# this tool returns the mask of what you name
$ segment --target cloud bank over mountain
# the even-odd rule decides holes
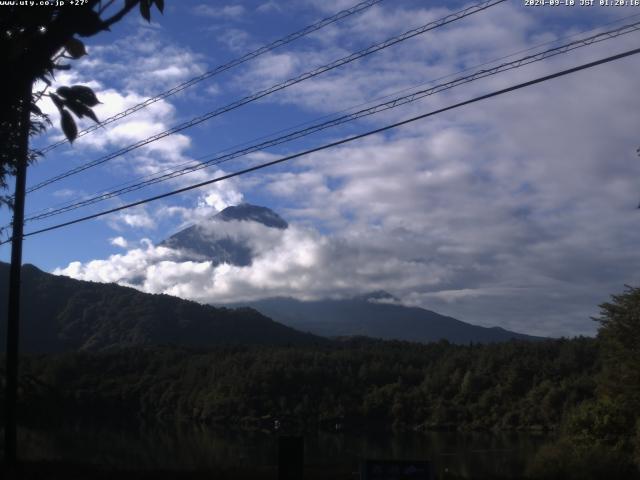
[[[470,261],[470,256],[475,254],[412,232],[408,229],[396,229],[393,239],[374,229],[337,236],[323,235],[316,230],[297,224],[288,224],[270,209],[245,205],[240,208],[231,207],[214,217],[181,231],[156,246],[147,239],[140,245],[102,260],[70,263],[67,267],[56,269],[54,273],[79,279],[128,285],[150,293],[164,293],[205,303],[235,303],[274,297],[291,297],[303,300],[327,298],[347,298],[377,290],[389,290],[404,304],[420,306],[451,315],[455,312],[463,312],[456,318],[487,326],[497,325],[534,334],[567,335],[583,332],[590,311],[581,318],[577,314],[589,295],[580,287],[561,295],[554,288],[563,283],[546,281],[528,285],[509,285],[509,269],[512,276],[535,275],[534,263],[505,257],[505,269],[496,272],[490,257],[483,263]],[[498,274],[506,278],[500,286],[487,288],[482,285]],[[534,325],[523,320],[530,317],[532,310],[537,312],[537,321]],[[570,331],[572,314],[575,318],[575,331]],[[475,283],[479,288],[468,288]]]
[[[80,278],[127,283],[146,291],[170,293],[205,302],[242,301],[281,295],[299,298],[342,297],[384,288],[407,304],[421,306],[466,321],[540,335],[594,334],[599,304],[628,285],[639,285],[640,233],[637,205],[640,164],[637,157],[640,98],[637,94],[638,61],[630,58],[455,110],[390,132],[302,158],[267,171],[239,177],[97,222],[77,226],[73,238],[57,236],[62,256],[47,255],[48,269]],[[516,3],[509,2],[291,87],[201,127],[187,131],[114,164],[108,171],[123,181],[183,164],[304,122],[317,122],[320,115],[345,113],[379,99],[449,79],[467,69],[488,68],[509,54],[513,59],[593,33],[591,29],[633,12],[629,9],[527,9]],[[180,120],[241,97],[463,7],[461,2],[407,2],[382,2],[370,10],[246,64],[192,92],[163,101],[104,136],[78,140],[73,155],[122,147],[138,136],[164,129]],[[220,58],[210,58],[195,44],[168,43],[157,31],[144,31],[110,46],[96,46],[86,60],[85,78],[98,78],[114,110],[130,106],[151,92],[219,64]],[[223,165],[228,172],[310,148],[522,82],[637,47],[638,32],[449,90],[409,105]],[[197,222],[209,223],[212,213],[244,201],[273,207],[290,225],[281,231],[246,222],[227,222],[224,233],[211,227],[211,240],[230,238],[242,242],[251,254],[251,264],[216,263],[161,243],[169,235]],[[205,17],[214,44],[229,56],[274,39],[239,14],[232,23],[218,14]],[[259,13],[289,30],[297,15],[310,6],[319,17],[353,2],[311,0],[304,2],[268,2],[284,8],[265,8]],[[205,169],[158,186],[158,193],[223,174]],[[33,252],[50,252],[50,236],[43,240],[32,237]],[[123,59],[116,53],[128,41],[137,51]],[[175,68],[165,72],[167,58]],[[112,207],[128,199],[113,199]],[[134,59],[146,54],[139,66]]]

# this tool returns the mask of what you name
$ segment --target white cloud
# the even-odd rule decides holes
[[[222,90],[222,88],[219,84],[215,83],[209,83],[206,88],[205,90],[208,96],[212,97],[216,96],[220,94]]]
[[[322,11],[329,12],[337,12],[348,8],[353,6],[353,2],[350,2],[350,0],[305,0],[306,3]]]
[[[128,242],[124,237],[120,236],[112,238],[109,239],[110,244],[121,248],[127,248],[128,246]]]
[[[156,222],[144,207],[137,207],[135,208],[119,212],[108,220],[109,224],[116,230],[121,230],[123,226],[146,229],[152,229],[156,228]]]
[[[110,256],[107,260],[94,260],[84,264],[80,262],[72,262],[64,269],[56,269],[52,272],[57,275],[66,275],[80,279],[106,283],[119,282],[123,282],[125,278],[135,280],[140,275],[145,275],[147,266],[151,262],[157,262],[172,258],[176,254],[169,249],[161,247],[154,247],[148,242],[143,242],[143,248],[130,250],[125,254],[118,254]]]
[[[230,19],[237,19],[245,15],[246,11],[245,7],[239,4],[233,5],[227,5],[219,7],[215,7],[208,4],[200,4],[193,9],[193,13],[200,16],[201,15],[213,18]]]
[[[55,273],[86,280],[132,284],[144,291],[152,293],[166,293],[205,302],[229,302],[283,295],[291,295],[305,299],[350,295],[388,287],[390,281],[399,290],[415,288],[417,280],[420,285],[439,283],[450,274],[436,263],[417,261],[411,257],[409,248],[403,258],[389,256],[381,240],[367,234],[328,238],[311,229],[294,225],[283,231],[249,222],[209,222],[211,240],[227,237],[247,241],[255,257],[251,266],[241,267],[225,264],[215,266],[208,262],[180,261],[180,252],[162,247],[147,246],[130,250],[125,255],[113,255],[106,260],[96,260],[85,263],[73,262],[65,268],[57,269]]]
[[[238,191],[226,189],[220,189],[218,190],[209,190],[201,199],[201,206],[207,206],[215,208],[218,212],[229,206],[242,203],[243,195]]]
[[[149,87],[155,88],[154,95],[169,82],[177,82],[201,72],[203,67],[197,60],[197,56],[188,50],[175,45],[167,46],[159,33],[142,31],[117,41],[112,45],[97,45],[92,48],[92,55],[81,61],[76,70],[60,73],[54,86],[80,84],[92,86],[101,103],[94,108],[99,119],[106,119],[146,101]],[[179,97],[183,102],[190,92],[182,92],[175,97],[156,101],[144,108],[92,134],[80,137],[73,144],[74,161],[83,155],[93,160],[103,154],[129,146],[160,132],[166,131],[177,123],[176,109],[171,102]],[[125,177],[128,181],[178,168],[187,164],[198,165],[188,154],[191,144],[190,137],[180,132],[138,148],[125,156],[111,160],[100,167],[105,174],[103,178],[108,188]],[[184,222],[199,218],[207,211],[241,201],[242,197],[234,181],[226,181],[192,193],[190,199],[208,198],[209,206],[204,200],[195,208],[183,209]],[[152,205],[148,211],[139,209],[122,212],[107,220],[108,225],[118,231],[125,229],[154,229],[167,218],[162,206]],[[168,181],[174,188],[225,174],[222,170],[203,169]],[[49,100],[42,100],[42,107],[52,118],[54,125],[59,123],[58,112]],[[111,206],[117,206],[130,200],[111,199]],[[89,121],[79,120],[79,129],[93,124]],[[59,189],[55,196],[67,195],[70,189]],[[56,129],[50,137],[55,140],[63,137]],[[94,196],[91,192],[83,192],[83,196]]]
[[[236,28],[224,28],[217,37],[217,40],[226,46],[226,47],[233,52],[241,53],[245,53],[249,46],[250,35],[246,31]],[[213,30],[219,30],[217,27]]]
[[[263,13],[274,12],[272,11],[278,12],[282,11],[283,7],[277,2],[273,0],[268,0],[268,1],[261,4],[257,7],[257,11]]]
[[[593,333],[595,325],[588,317],[597,313],[597,305],[628,284],[639,284],[637,247],[640,237],[636,208],[639,167],[635,153],[640,100],[636,94],[637,67],[633,60],[625,60],[431,118],[396,131],[297,160],[287,172],[267,173],[233,184],[221,183],[198,195],[195,208],[165,207],[155,218],[164,216],[191,223],[243,198],[240,187],[250,182],[254,191],[272,195],[294,225],[286,231],[234,230],[231,234],[250,240],[257,254],[250,268],[181,261],[179,253],[151,246],[94,262],[72,263],[57,272],[81,278],[125,283],[135,280],[138,288],[205,301],[221,302],[284,295],[307,299],[387,289],[410,305],[420,305],[467,321],[542,335]],[[270,99],[274,107],[292,105],[316,113],[335,111],[525,48],[532,40],[546,41],[557,36],[542,18],[513,5],[506,4],[286,90]],[[251,91],[346,54],[353,45],[366,45],[419,23],[444,15],[444,9],[404,8],[394,3],[377,7],[303,46],[265,56],[234,77],[234,82]],[[381,125],[631,47],[635,41],[632,35],[469,85],[367,120],[365,125]],[[314,1],[317,7],[335,11],[353,3]],[[156,168],[150,155],[143,165]],[[187,141],[177,151],[176,158],[189,146]]]
[[[149,96],[174,86],[178,82],[192,78],[204,72],[205,68],[203,57],[185,46],[169,42],[163,37],[163,32],[151,29],[139,28],[135,34],[123,37],[110,44],[97,45],[92,48],[90,56],[85,57],[77,64],[77,70],[95,78],[100,78],[118,91],[133,91]]]
[[[76,190],[67,188],[62,188],[64,189],[59,189],[54,191],[52,194],[54,197],[61,198],[68,198],[73,197],[78,195],[78,193]]]

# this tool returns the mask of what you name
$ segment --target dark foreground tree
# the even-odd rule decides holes
[[[106,31],[134,8],[138,8],[145,19],[149,20],[153,4],[162,12],[165,0],[85,0],[73,2],[69,1],[51,1],[51,6],[28,6],[15,1],[15,5],[0,6],[0,55],[2,59],[3,81],[4,86],[0,91],[0,189],[6,190],[8,177],[16,175],[20,158],[23,154],[29,135],[41,133],[49,124],[49,120],[35,104],[44,96],[48,96],[60,111],[62,131],[71,142],[78,133],[74,118],[88,117],[98,121],[92,109],[99,101],[89,87],[79,85],[59,88],[55,93],[48,90],[56,71],[71,69],[68,61],[86,56],[86,49],[81,39]],[[28,110],[30,117],[29,125],[23,125],[23,108]],[[33,86],[38,80],[45,87],[38,92],[32,92]],[[29,151],[27,161],[32,162],[37,156],[37,152]],[[11,200],[5,195],[2,199],[6,202]]]
[[[626,410],[639,413],[640,405],[640,288],[628,287],[624,293],[612,296],[612,301],[600,305],[602,315],[597,319],[601,325],[598,335],[601,344],[603,364],[603,372],[599,383],[602,395],[608,397]]]
[[[564,425],[563,434],[559,441],[542,449],[534,463],[534,475],[543,478],[584,479],[615,478],[640,479],[640,288],[629,287],[621,294],[613,295],[610,301],[600,305],[600,316],[594,319],[600,323],[597,340],[600,360],[600,371],[597,376],[597,395],[593,400],[585,402],[571,412]]]
[[[635,462],[640,468],[640,288],[628,287],[624,293],[612,296],[612,301],[600,305],[602,315],[597,320],[602,324],[598,334],[598,338],[601,344],[603,367],[599,383],[601,397],[614,404],[625,417],[635,449]]]
[[[7,203],[13,210],[11,263],[7,327],[5,422],[5,459],[10,477],[17,462],[16,429],[16,411],[20,282],[26,175],[27,166],[37,158],[38,152],[29,150],[29,137],[43,131],[50,122],[36,104],[46,94],[60,111],[62,130],[69,141],[73,141],[78,133],[74,117],[87,117],[98,121],[92,108],[99,103],[91,88],[80,85],[59,88],[54,92],[47,92],[56,71],[71,69],[67,61],[79,58],[86,54],[85,47],[79,37],[90,37],[107,30],[138,6],[143,17],[149,20],[152,4],[163,12],[165,0],[58,0],[29,5],[25,2],[15,2],[11,5],[0,5],[0,57],[3,63],[3,87],[0,91],[0,190],[7,190],[7,176],[16,176],[14,198],[6,195],[0,199],[0,203]],[[45,85],[41,91],[33,92],[38,81]]]

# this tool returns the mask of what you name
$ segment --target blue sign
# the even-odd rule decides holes
[[[431,463],[427,461],[406,461],[384,460],[365,460],[361,466],[361,480],[433,480]]]

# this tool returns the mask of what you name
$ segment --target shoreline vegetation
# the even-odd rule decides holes
[[[71,352],[54,354],[26,355],[22,358],[21,419],[24,424],[39,423],[52,419],[93,419],[99,411],[101,418],[110,421],[182,421],[210,426],[250,430],[306,431],[319,429],[332,431],[367,428],[403,431],[440,430],[485,431],[558,431],[570,410],[595,397],[599,361],[597,340],[587,338],[533,342],[516,341],[489,345],[454,345],[444,341],[427,345],[359,338],[321,346],[227,346],[199,349],[172,346],[156,347],[137,347],[101,352]]]
[[[445,341],[426,345],[404,342],[357,338],[320,346],[224,346],[200,349],[173,346],[129,348],[102,352],[76,352],[25,355],[21,361],[20,424],[35,427],[54,423],[102,421],[116,425],[144,422],[150,425],[183,423],[227,430],[268,431],[275,435],[319,431],[342,433],[366,428],[400,432],[406,431],[426,434],[432,430],[549,433],[559,438],[572,411],[596,398],[596,376],[601,366],[598,340],[590,338],[534,342],[518,341],[497,344],[455,345]],[[252,473],[247,470],[245,478],[275,478],[274,473],[259,468]],[[352,478],[344,465],[327,478]],[[167,472],[168,478],[201,478],[197,472],[183,472],[177,477]],[[230,474],[219,472],[215,478],[243,478],[240,471]],[[91,478],[99,478],[101,468],[97,467]],[[64,462],[56,467],[66,472]],[[73,478],[74,465],[71,470],[66,478]]]
[[[640,289],[629,289],[601,306],[600,328],[597,338],[585,338],[460,345],[442,341],[428,344],[353,338],[312,345],[238,345],[201,348],[174,346],[133,347],[96,352],[76,352],[24,355],[21,364],[19,423],[26,426],[100,418],[108,422],[183,422],[234,429],[276,430],[280,433],[297,433],[310,429],[346,431],[375,426],[401,431],[428,431],[435,428],[468,431],[530,431],[553,432],[556,439],[541,448],[524,473],[525,478],[637,478],[640,461],[640,363],[637,359],[640,341]]]

